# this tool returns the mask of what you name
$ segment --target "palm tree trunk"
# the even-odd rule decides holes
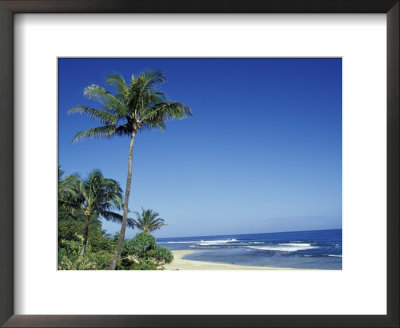
[[[86,215],[85,218],[85,226],[83,238],[83,245],[80,254],[81,258],[84,255],[87,243],[88,235],[89,226],[90,220],[90,215]]]
[[[132,163],[134,144],[135,137],[136,133],[132,133],[130,141],[129,149],[128,166],[128,172],[126,185],[124,201],[123,210],[123,218],[119,237],[117,246],[114,255],[110,268],[110,270],[115,270],[117,262],[119,258],[123,241],[125,236],[126,226],[127,223],[128,207],[131,186],[132,170]]]

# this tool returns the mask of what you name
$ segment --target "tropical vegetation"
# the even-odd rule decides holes
[[[123,206],[123,211],[121,228],[114,254],[110,267],[111,271],[116,269],[125,237],[126,228],[128,223],[129,200],[132,177],[132,162],[135,138],[138,132],[147,129],[164,129],[168,119],[182,119],[193,114],[188,106],[180,102],[167,100],[166,94],[159,90],[159,85],[167,80],[162,71],[154,70],[148,70],[136,76],[132,75],[130,80],[127,84],[121,74],[112,74],[107,77],[106,83],[117,91],[114,94],[101,86],[93,84],[84,89],[84,96],[98,102],[103,106],[99,109],[86,106],[77,106],[69,110],[70,113],[77,113],[86,114],[93,119],[99,121],[102,125],[77,133],[73,140],[75,142],[81,139],[104,137],[109,138],[113,136],[129,136],[128,169]]]
[[[72,184],[75,189],[75,193],[78,195],[77,200],[77,204],[84,215],[85,219],[85,226],[83,236],[83,244],[80,252],[80,256],[84,255],[87,243],[90,219],[93,215],[100,216],[109,221],[122,221],[122,216],[111,210],[119,210],[122,205],[122,191],[117,181],[110,179],[104,178],[102,174],[99,170],[94,170],[88,174],[87,178],[83,179],[76,175],[71,176]]]
[[[145,270],[156,270],[162,268],[164,264],[172,262],[173,256],[170,250],[164,247],[157,245],[154,237],[146,232],[140,232],[133,239],[124,241],[121,251],[121,260],[119,266],[124,269]]]
[[[161,228],[162,226],[166,225],[164,219],[163,219],[159,217],[159,213],[154,211],[150,209],[146,209],[142,208],[142,213],[136,212],[133,213],[136,215],[136,219],[132,220],[135,227],[147,233],[154,231]]]
[[[58,269],[63,270],[104,270],[109,269],[119,240],[119,232],[113,236],[106,233],[102,228],[101,219],[117,222],[122,222],[122,215],[110,210],[120,210],[122,206],[122,192],[117,182],[112,179],[105,178],[99,170],[94,170],[84,179],[76,174],[63,177],[63,172],[59,166],[58,197]],[[123,241],[121,249],[121,256],[117,263],[116,270],[154,270],[163,269],[163,266],[173,260],[173,255],[169,249],[157,245],[154,237],[147,232],[140,232],[132,239]],[[134,220],[127,218],[127,225],[130,229],[137,225]],[[151,214],[158,213],[152,210],[146,210]],[[154,224],[151,231],[155,230]]]

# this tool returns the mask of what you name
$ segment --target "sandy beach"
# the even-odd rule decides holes
[[[174,250],[172,252],[174,256],[174,260],[171,264],[165,265],[165,269],[170,270],[282,270],[282,268],[259,267],[253,266],[246,266],[229,264],[219,263],[200,261],[195,261],[183,259],[184,256],[190,254],[195,253],[195,251],[189,250]]]

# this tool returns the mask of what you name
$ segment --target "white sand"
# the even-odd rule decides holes
[[[196,261],[183,259],[184,256],[190,254],[195,253],[195,251],[189,250],[172,250],[174,257],[173,263],[165,265],[165,269],[170,270],[286,270],[283,268],[260,267],[254,266],[245,266],[239,265],[218,263],[201,261]]]

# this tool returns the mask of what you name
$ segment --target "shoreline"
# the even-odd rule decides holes
[[[271,267],[251,266],[247,266],[232,264],[219,263],[213,262],[200,261],[188,260],[182,258],[185,256],[197,252],[193,250],[173,250],[174,259],[172,263],[164,265],[165,270],[293,270],[290,268],[279,268]]]

